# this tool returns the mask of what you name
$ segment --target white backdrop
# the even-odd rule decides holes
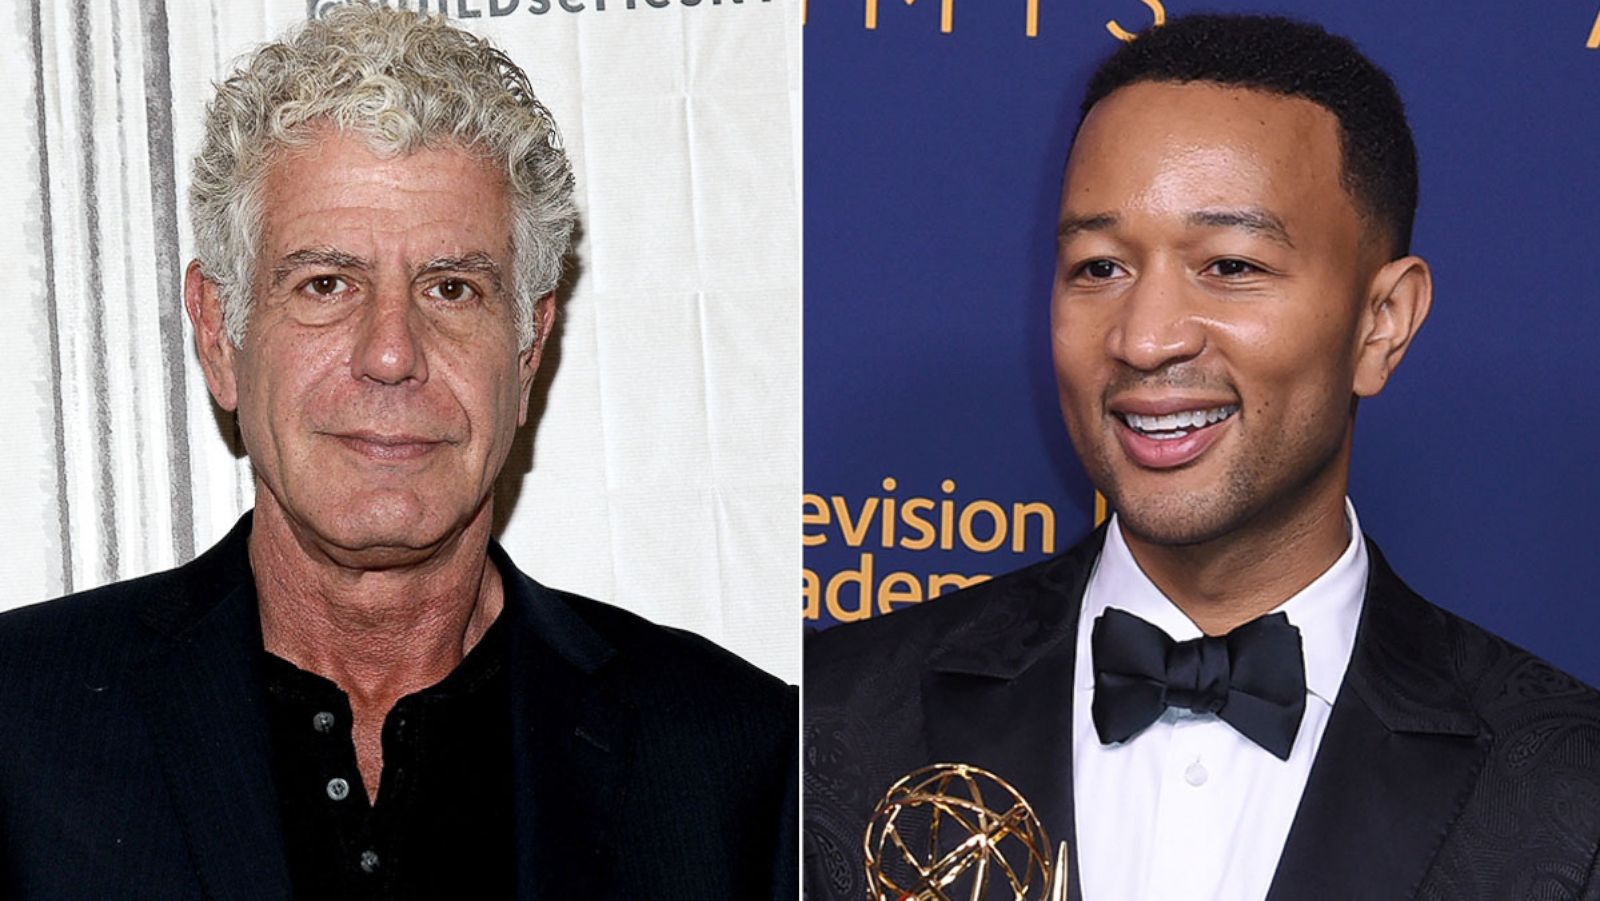
[[[521,567],[545,583],[622,605],[654,620],[695,630],[792,682],[799,679],[799,651],[793,597],[799,562],[799,0],[435,0],[421,4],[493,40],[523,67],[560,125],[575,167],[582,218],[577,277],[565,294],[554,345],[535,389],[541,416],[521,434],[499,488],[500,537]],[[209,88],[247,50],[329,4],[331,0],[13,0],[0,15],[0,113],[11,126],[0,132],[0,241],[14,260],[0,330],[0,503],[11,540],[0,565],[0,610],[169,567],[216,541],[253,501],[248,464],[204,388],[181,307],[181,269],[191,256],[185,194]]]

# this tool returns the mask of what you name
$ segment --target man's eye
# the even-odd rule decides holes
[[[1215,261],[1207,269],[1218,276],[1231,277],[1253,274],[1262,271],[1256,266],[1243,260],[1229,258]]]
[[[342,277],[330,275],[315,277],[306,282],[301,289],[307,293],[322,297],[331,297],[348,291],[350,286]]]
[[[426,293],[441,300],[457,303],[472,300],[478,298],[478,292],[470,283],[459,279],[444,279],[431,288]]]
[[[1109,260],[1101,259],[1095,259],[1083,263],[1078,270],[1080,275],[1093,279],[1100,280],[1114,278],[1123,271],[1119,265]]]

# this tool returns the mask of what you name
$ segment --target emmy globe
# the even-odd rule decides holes
[[[968,764],[934,764],[905,775],[891,787],[875,809],[863,837],[869,901],[1066,901],[1067,847],[1062,841],[1053,863],[1048,855],[1050,843],[1040,820],[1019,792],[995,774]]]

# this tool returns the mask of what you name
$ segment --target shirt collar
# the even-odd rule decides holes
[[[1346,497],[1345,508],[1350,540],[1341,556],[1317,578],[1271,612],[1282,612],[1301,631],[1308,692],[1331,706],[1335,700],[1352,653],[1366,585],[1369,565],[1360,526],[1352,503]],[[1113,516],[1085,593],[1081,622],[1087,627],[1109,606],[1124,610],[1155,625],[1177,642],[1201,637],[1203,633],[1141,570],[1124,540],[1117,517]]]

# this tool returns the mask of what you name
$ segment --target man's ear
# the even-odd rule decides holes
[[[528,417],[531,387],[542,358],[543,351],[553,326],[555,309],[555,292],[551,291],[535,302],[533,313],[535,336],[531,345],[519,354],[519,377],[521,384],[521,396],[517,426],[525,425]]]
[[[218,405],[226,411],[235,411],[238,402],[236,378],[234,368],[236,348],[226,334],[218,285],[203,274],[199,261],[190,262],[185,274],[184,291],[185,308],[195,334],[196,349],[208,387]]]
[[[1399,364],[1428,314],[1432,297],[1432,280],[1429,265],[1417,256],[1406,256],[1384,265],[1373,278],[1363,311],[1356,356],[1354,394],[1359,397],[1370,397],[1378,394]]]

